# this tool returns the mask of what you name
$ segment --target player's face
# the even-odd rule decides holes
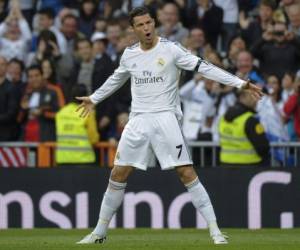
[[[138,38],[142,43],[149,44],[153,43],[155,36],[155,31],[154,33],[155,27],[155,23],[153,18],[151,18],[149,14],[145,14],[147,15],[138,16],[134,17],[133,29],[135,33]]]

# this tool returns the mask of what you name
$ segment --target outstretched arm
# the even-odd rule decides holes
[[[235,87],[246,90],[248,90],[251,95],[256,99],[260,99],[263,95],[261,88],[251,83],[250,80],[245,81],[234,75],[200,58],[195,69],[197,71],[203,75],[204,77],[215,81],[223,84]]]
[[[189,70],[193,70],[198,72],[204,77],[220,83],[238,88],[243,89],[249,90],[249,94],[258,99],[260,99],[263,95],[261,88],[253,84],[248,81],[243,80],[236,76],[216,66],[215,65],[192,54],[187,50],[178,44],[175,43],[172,48],[173,50],[172,52],[175,58],[176,65],[182,69]]]

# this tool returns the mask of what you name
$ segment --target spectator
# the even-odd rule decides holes
[[[267,90],[268,92],[257,105],[257,111],[261,122],[265,129],[267,136],[270,141],[287,141],[288,137],[287,130],[284,124],[283,103],[281,99],[281,85],[279,79],[274,75],[270,75],[267,80]]]
[[[186,83],[180,88],[179,93],[183,102],[183,109],[184,113],[183,120],[183,132],[185,136],[188,140],[196,140],[199,133],[207,132],[207,118],[215,116],[215,109],[214,105],[215,103],[215,99],[213,95],[212,90],[214,82],[207,79],[203,79],[197,72],[193,79]]]
[[[27,65],[38,64],[40,64],[42,60],[47,59],[49,59],[53,61],[57,61],[60,59],[61,55],[55,34],[49,30],[45,30],[41,32],[37,38],[37,51],[35,52],[31,52],[28,56],[28,58]]]
[[[4,20],[7,14],[6,12],[7,2],[8,1],[0,1],[0,22],[1,24]]]
[[[264,85],[264,81],[265,82],[261,75],[258,72],[258,71],[253,64],[253,59],[251,53],[247,51],[240,51],[237,57],[237,69],[235,74],[242,78],[246,80],[249,79],[253,82],[257,83],[260,85]]]
[[[288,117],[292,117],[294,120],[295,131],[297,135],[299,142],[300,136],[300,78],[298,78],[296,79],[295,88],[295,93],[289,97],[289,98],[285,104],[284,107],[284,111],[287,116]]]
[[[90,41],[86,39],[81,39],[77,41],[76,46],[76,51],[78,56],[78,60],[76,61],[73,69],[73,73],[71,75],[71,80],[70,84],[73,84],[80,83],[85,85],[87,89],[88,94],[91,94],[92,90],[92,84],[94,83],[93,78],[93,73],[95,68],[94,65],[94,61],[92,49],[92,45]],[[66,89],[70,89],[69,87]]]
[[[78,18],[79,14],[77,9],[72,9],[67,7],[63,7],[55,17],[54,22],[55,27],[60,30],[62,25],[62,19],[66,16],[71,15],[77,18]]]
[[[196,2],[197,4],[190,9],[189,12],[189,16],[187,17],[189,21],[189,27],[195,26],[196,25],[200,27],[204,30],[206,37],[208,43],[212,45],[213,48],[216,48],[218,36],[220,35],[222,30],[223,14],[223,10],[219,7],[216,6],[212,0],[197,0]]]
[[[235,70],[237,63],[237,58],[240,52],[246,50],[246,44],[244,40],[241,36],[235,36],[229,43],[229,48],[227,52],[227,54],[223,61],[225,68],[232,72]]]
[[[111,22],[113,23],[108,23],[107,28],[107,36],[108,42],[107,49],[107,53],[110,57],[115,64],[118,57],[118,53],[117,49],[119,41],[120,41],[121,33],[121,28],[119,24],[115,22]]]
[[[300,40],[300,2],[298,2],[298,3],[290,5],[286,8],[286,11],[290,22],[289,27],[289,31],[293,32],[297,38],[298,39]]]
[[[258,40],[256,44],[252,47],[252,52],[255,57],[260,60],[260,68],[263,73],[269,75],[275,75],[279,78],[282,78],[285,72],[295,72],[299,68],[300,56],[300,42],[295,39],[292,33],[288,32],[287,29],[286,24],[282,23],[275,23],[273,27],[267,30],[263,35],[262,39]]]
[[[238,24],[238,17],[239,12],[238,5],[238,1],[236,0],[214,0],[215,4],[219,7],[223,9],[223,13],[222,36],[222,50],[223,52],[227,51],[230,40],[236,35]]]
[[[60,165],[63,164],[82,164],[86,165],[95,163],[96,158],[92,145],[99,141],[99,135],[97,131],[96,121],[94,112],[89,115],[86,119],[80,118],[76,112],[79,102],[74,98],[77,96],[87,95],[86,85],[79,84],[74,86],[71,91],[71,101],[57,113],[55,117],[56,127],[57,142],[56,159],[56,163]]]
[[[19,2],[20,9],[27,22],[27,23],[31,25],[33,16],[34,14],[35,1],[33,0],[11,0],[10,2],[9,0],[10,8],[15,4],[17,4],[14,2]]]
[[[259,5],[259,17],[256,19],[250,17],[246,17],[246,15],[244,11],[240,11],[239,21],[239,25],[240,23],[242,37],[244,38],[248,46],[249,46],[253,45],[256,41],[261,39],[263,34],[269,27],[272,23],[273,12],[276,7],[275,1],[273,0],[262,0]]]
[[[95,23],[97,18],[97,7],[94,0],[83,0],[80,5],[80,9],[79,26],[79,30],[89,39],[91,36],[94,30]]]
[[[281,82],[282,88],[282,101],[284,105],[288,100],[295,92],[295,82],[294,84],[295,78],[295,74],[288,72],[286,72],[282,80],[282,84]],[[283,112],[285,117],[286,127],[290,141],[296,141],[297,139],[297,135],[295,129],[295,123],[294,118],[290,116],[288,117],[285,116],[287,115]]]
[[[16,118],[18,110],[17,100],[13,85],[10,83],[6,77],[7,63],[6,59],[0,55],[0,141],[11,141],[17,139],[17,127]]]
[[[264,129],[255,116],[255,109],[257,102],[254,98],[245,91],[241,91],[239,94],[238,102],[227,111],[221,119],[219,127],[221,151],[220,154],[220,161],[223,166],[239,166],[260,165],[267,164],[269,160],[269,143],[264,132]]]
[[[294,94],[295,88],[294,86],[295,74],[290,72],[286,72],[283,77],[281,85],[283,89],[282,92],[282,100],[284,104],[287,100],[288,100],[290,96]]]
[[[92,43],[93,57],[95,60],[94,65],[95,63],[92,82],[92,91],[94,91],[102,85],[106,80],[113,72],[114,68],[114,65],[112,61],[108,55],[106,54],[106,50],[108,41],[105,34],[97,32],[98,33],[94,33],[91,39]]]
[[[172,41],[176,41],[181,42],[186,38],[187,38],[188,34],[189,33],[187,29],[183,27],[180,21],[179,11],[177,5],[173,3],[167,3],[163,6],[162,10],[161,25],[157,30],[158,35],[159,35]]]
[[[63,17],[61,21],[61,28],[60,30],[64,36],[66,40],[67,46],[67,54],[71,54],[73,52],[75,43],[78,39],[84,38],[84,34],[78,31],[78,22],[77,17],[72,14],[68,14]]]
[[[51,90],[55,91],[58,99],[59,108],[62,108],[65,104],[65,99],[63,93],[63,92],[59,83],[57,83],[57,79],[55,71],[55,67],[54,63],[50,60],[49,59],[45,59],[41,62],[41,66],[43,74],[43,78],[46,83],[47,88]]]
[[[205,34],[203,30],[201,28],[195,27],[191,29],[189,35],[187,42],[187,48],[194,54],[200,57],[205,57],[212,49],[210,45],[206,42]]]
[[[102,18],[103,17],[98,17],[95,22],[94,32],[106,32],[107,24],[107,23],[106,19]]]
[[[22,96],[23,95],[26,88],[26,83],[22,80],[24,68],[24,64],[23,62],[19,60],[14,58],[15,59],[10,60],[8,65],[7,72],[7,77],[9,81],[13,84],[14,88],[17,103],[19,104]]]
[[[78,20],[76,16],[72,14],[67,14],[62,16],[61,23],[61,31],[65,38],[67,43],[67,53],[60,56],[59,60],[57,60],[57,65],[56,69],[57,75],[57,79],[62,85],[63,86],[69,86],[71,77],[71,74],[75,64],[76,59],[74,53],[75,45],[77,40],[84,38],[84,34],[78,31]],[[64,88],[64,93],[66,93],[66,88]]]
[[[108,41],[104,33],[95,32],[91,38],[92,42],[93,56],[95,60],[94,72],[92,78],[93,78],[92,89],[93,91],[100,87],[113,72],[114,68],[114,65],[110,57],[106,54],[106,50]],[[113,110],[119,100],[114,101],[115,97],[110,97],[102,102],[102,105],[96,106],[97,121],[99,121],[99,128],[101,135],[106,139],[108,138],[109,124],[110,126],[113,119],[112,115],[113,117],[114,111]]]
[[[103,6],[100,12],[103,17],[107,19],[111,19],[120,13],[120,10],[122,6],[123,1],[117,0],[111,0],[109,1],[105,1],[102,5]],[[98,6],[101,8],[101,4]]]
[[[21,103],[21,111],[19,115],[18,119],[23,125],[23,141],[37,142],[55,141],[55,128],[54,119],[55,115],[59,108],[59,106],[56,94],[53,90],[48,89],[44,80],[43,81],[42,69],[38,66],[32,65],[27,70],[27,74],[28,84],[26,92],[22,98]]]
[[[132,29],[129,27],[123,32],[121,36],[116,49],[117,53],[117,61],[119,61],[122,54],[126,47],[129,47],[137,43],[137,39]]]
[[[38,5],[39,9],[47,9],[45,8],[52,9],[55,16],[56,15],[57,15],[63,6],[63,2],[66,2],[62,0],[39,0],[39,1]]]
[[[4,22],[0,23],[0,55],[4,56],[8,60],[13,58],[17,58],[20,60],[25,61],[27,56],[29,43],[31,39],[31,32],[29,26],[27,22],[22,15],[20,8],[18,4],[13,4],[10,11]]]
[[[58,45],[59,51],[62,55],[63,54],[67,53],[67,45],[66,40],[64,36],[58,28],[54,26],[54,18],[55,14],[51,8],[44,8],[46,9],[41,9],[38,13],[38,32],[33,38],[33,49],[35,52],[38,43],[37,39],[39,35],[39,32],[44,31],[50,31],[54,33]]]
[[[200,28],[196,27],[190,30],[189,37],[186,39],[185,46],[188,49],[194,54],[200,57],[205,58],[207,54],[211,52],[212,50],[211,46],[207,43],[206,42],[204,31]],[[193,79],[193,76],[194,72],[190,71],[183,71],[181,77],[181,82],[185,83]]]

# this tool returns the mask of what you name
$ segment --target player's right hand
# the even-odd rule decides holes
[[[247,80],[243,86],[242,88],[245,90],[249,91],[249,93],[253,98],[257,100],[257,101],[261,99],[264,95],[262,91],[262,88],[250,82],[250,80]]]
[[[88,116],[92,111],[95,105],[94,105],[91,100],[88,96],[85,96],[81,97],[76,97],[77,100],[82,101],[82,102],[78,107],[76,110],[76,112],[79,112],[81,109],[81,112],[79,116],[82,118],[84,118]]]

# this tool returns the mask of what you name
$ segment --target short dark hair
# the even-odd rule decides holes
[[[64,23],[66,19],[71,19],[69,18],[76,20],[74,21],[78,22],[78,18],[74,15],[72,14],[68,14],[66,15],[62,18],[61,23]]]
[[[55,14],[53,9],[51,8],[45,8],[41,9],[38,13],[38,14],[47,16],[49,19],[53,19],[55,18]]]
[[[42,30],[38,36],[37,39],[37,44],[39,44],[40,40],[44,40],[47,44],[50,41],[54,42],[57,46],[58,45],[56,36],[55,35],[52,31],[48,30]]]
[[[24,63],[24,62],[14,57],[15,58],[12,58],[9,62],[9,64],[16,63],[14,64],[18,64],[21,69],[22,73],[23,72],[25,68]]]
[[[131,10],[129,14],[129,22],[132,27],[134,22],[134,17],[138,16],[142,16],[148,14],[153,18],[150,11],[147,7],[143,6],[139,6],[141,7],[137,7]]]
[[[26,74],[28,75],[30,71],[37,70],[42,74],[43,74],[42,68],[39,64],[35,64],[30,66],[26,69]]]
[[[75,43],[75,50],[78,50],[78,46],[80,43],[87,42],[91,47],[92,45],[92,43],[89,39],[85,38],[80,38],[76,40]]]
[[[87,93],[87,89],[85,85],[83,84],[77,84],[73,86],[71,90],[71,100],[70,100],[71,102],[80,103],[80,101],[76,100],[75,97],[81,96],[85,96],[89,93]]]
[[[274,0],[261,0],[259,6],[263,6],[262,5],[270,7],[272,10],[275,10],[277,7],[276,1]]]

